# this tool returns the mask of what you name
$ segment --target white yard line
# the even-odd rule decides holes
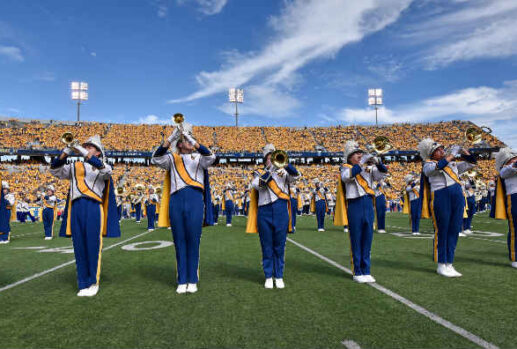
[[[53,272],[60,269],[72,264],[75,263],[75,259],[70,261],[69,261],[46,270],[35,274],[23,279],[2,287],[0,288],[0,292],[2,292],[15,287],[33,280],[45,275]],[[115,247],[140,237],[149,233],[146,231],[136,235],[132,237],[127,239],[111,245],[107,247],[103,248],[103,252],[109,250]]]
[[[422,307],[394,292],[376,283],[368,283],[368,285],[387,295],[423,315],[432,321],[456,333],[479,346],[483,348],[487,348],[494,349],[499,348],[495,345],[486,341],[470,332],[450,322]],[[343,271],[352,276],[352,271],[336,262],[301,244],[287,237],[287,240],[303,250],[309,253]]]

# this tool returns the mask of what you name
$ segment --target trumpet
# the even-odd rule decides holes
[[[180,132],[180,138],[182,141],[183,137],[183,123],[185,119],[183,114],[179,113],[175,113],[172,118],[172,119],[174,123],[178,128]]]
[[[118,186],[120,187],[117,187],[116,191],[117,195],[122,195],[126,192],[125,191],[124,187]]]
[[[371,144],[367,145],[368,150],[376,154],[376,155],[380,155],[389,152],[393,147],[390,142],[388,138],[385,136],[377,136]]]
[[[155,190],[155,193],[158,195],[162,194],[162,189],[161,187],[157,187]]]
[[[277,168],[283,168],[287,166],[288,164],[288,155],[286,151],[280,150],[275,150],[271,155],[271,163]]]
[[[145,190],[145,186],[142,184],[137,184],[136,183],[135,188],[138,192],[143,192]]]
[[[78,142],[77,139],[75,139],[73,134],[70,132],[64,132],[61,137],[61,141],[69,147],[70,147]]]
[[[491,128],[490,128],[486,126],[482,126],[478,128],[476,127],[468,127],[465,131],[464,135],[465,141],[473,145],[481,143],[483,141],[482,136],[483,132],[488,133],[486,134],[491,134],[492,132]]]

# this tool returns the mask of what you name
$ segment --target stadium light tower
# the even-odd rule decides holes
[[[375,108],[375,110],[376,126],[378,126],[378,114],[377,116],[378,106],[379,106],[383,104],[383,90],[381,89],[369,89],[368,92],[368,103],[371,107],[373,105]]]
[[[88,83],[84,82],[80,82],[75,81],[71,82],[71,96],[72,100],[77,100],[77,122],[81,121],[80,120],[80,106],[81,102],[88,100]]]
[[[235,105],[235,115],[236,127],[238,127],[238,105],[239,103],[243,103],[244,95],[244,89],[230,88],[229,91],[229,102],[234,103]]]

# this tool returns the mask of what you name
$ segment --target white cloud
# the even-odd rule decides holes
[[[0,56],[4,56],[14,61],[21,62],[25,61],[23,56],[20,48],[12,46],[1,46],[0,44]]]
[[[430,18],[410,27],[411,33],[404,36],[414,44],[423,44],[427,47],[422,52],[424,65],[428,68],[434,69],[449,65],[454,62],[483,58],[501,58],[517,55],[517,28],[514,24],[514,19],[517,15],[517,2],[508,0],[474,0],[472,1],[462,1],[459,6],[454,6],[444,13]]]
[[[92,57],[96,57],[97,55],[97,53],[95,52],[90,52],[90,54]]]
[[[135,123],[140,124],[170,124],[172,120],[168,119],[162,119],[158,117],[159,116],[153,114],[149,114],[144,117],[139,118],[137,122]]]
[[[286,96],[293,84],[299,81],[298,70],[317,59],[331,59],[347,44],[359,41],[367,35],[382,29],[397,20],[402,12],[412,0],[371,0],[353,1],[331,0],[298,0],[287,3],[279,15],[271,18],[270,25],[274,34],[266,45],[256,52],[238,54],[240,60],[228,58],[220,70],[211,72],[201,71],[196,78],[200,89],[187,96],[171,100],[170,103],[188,102],[215,94],[225,92],[229,87],[251,85],[258,91],[272,89]],[[274,110],[279,104],[273,101],[273,106],[267,106],[268,100],[263,100],[266,104],[259,110]],[[288,113],[283,107],[279,109],[282,114]],[[295,103],[291,99],[291,105],[297,107],[299,102]]]
[[[178,4],[182,5],[186,3],[195,3],[199,11],[205,15],[209,16],[210,15],[214,15],[220,13],[227,3],[228,0],[177,0]]]
[[[515,116],[517,112],[517,80],[505,82],[501,88],[485,87],[483,86],[463,89],[444,95],[426,99],[412,104],[402,105],[393,109],[383,108],[378,109],[379,122],[383,123],[422,122],[435,122],[443,120],[460,119],[469,120],[481,125],[486,125],[492,128],[496,136],[515,147],[517,143],[517,135],[515,131],[517,124]],[[344,108],[336,113],[336,119],[350,123],[374,124],[375,120],[375,112],[371,109],[362,109]]]

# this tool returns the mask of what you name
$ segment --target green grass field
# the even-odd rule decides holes
[[[343,341],[353,341],[362,348],[466,348],[479,347],[474,342],[419,313],[370,285],[354,283],[346,272],[290,242],[286,246],[285,290],[264,290],[258,235],[244,234],[245,218],[237,217],[232,228],[221,225],[204,229],[201,246],[199,293],[178,296],[175,292],[175,263],[173,246],[146,250],[128,251],[123,246],[137,242],[172,241],[170,230],[161,229],[145,234],[146,223],[138,225],[131,221],[123,221],[121,239],[105,239],[100,291],[94,298],[77,298],[75,265],[71,264],[7,289],[8,285],[72,260],[71,241],[62,237],[44,242],[41,224],[13,224],[12,243],[0,246],[0,347],[5,348],[192,348],[324,348],[344,348]],[[463,274],[463,278],[451,279],[437,276],[432,258],[431,222],[422,220],[421,237],[409,236],[407,215],[387,214],[388,234],[375,234],[372,252],[372,274],[380,285],[495,346],[507,348],[517,348],[517,270],[511,268],[507,257],[506,222],[490,220],[485,214],[474,217],[475,235],[459,240],[454,267]],[[297,232],[289,238],[345,267],[350,268],[348,236],[328,219],[325,233],[317,233],[315,217],[298,217]],[[131,238],[132,240],[111,248],[109,246]],[[150,242],[139,247],[153,247],[159,244]]]

